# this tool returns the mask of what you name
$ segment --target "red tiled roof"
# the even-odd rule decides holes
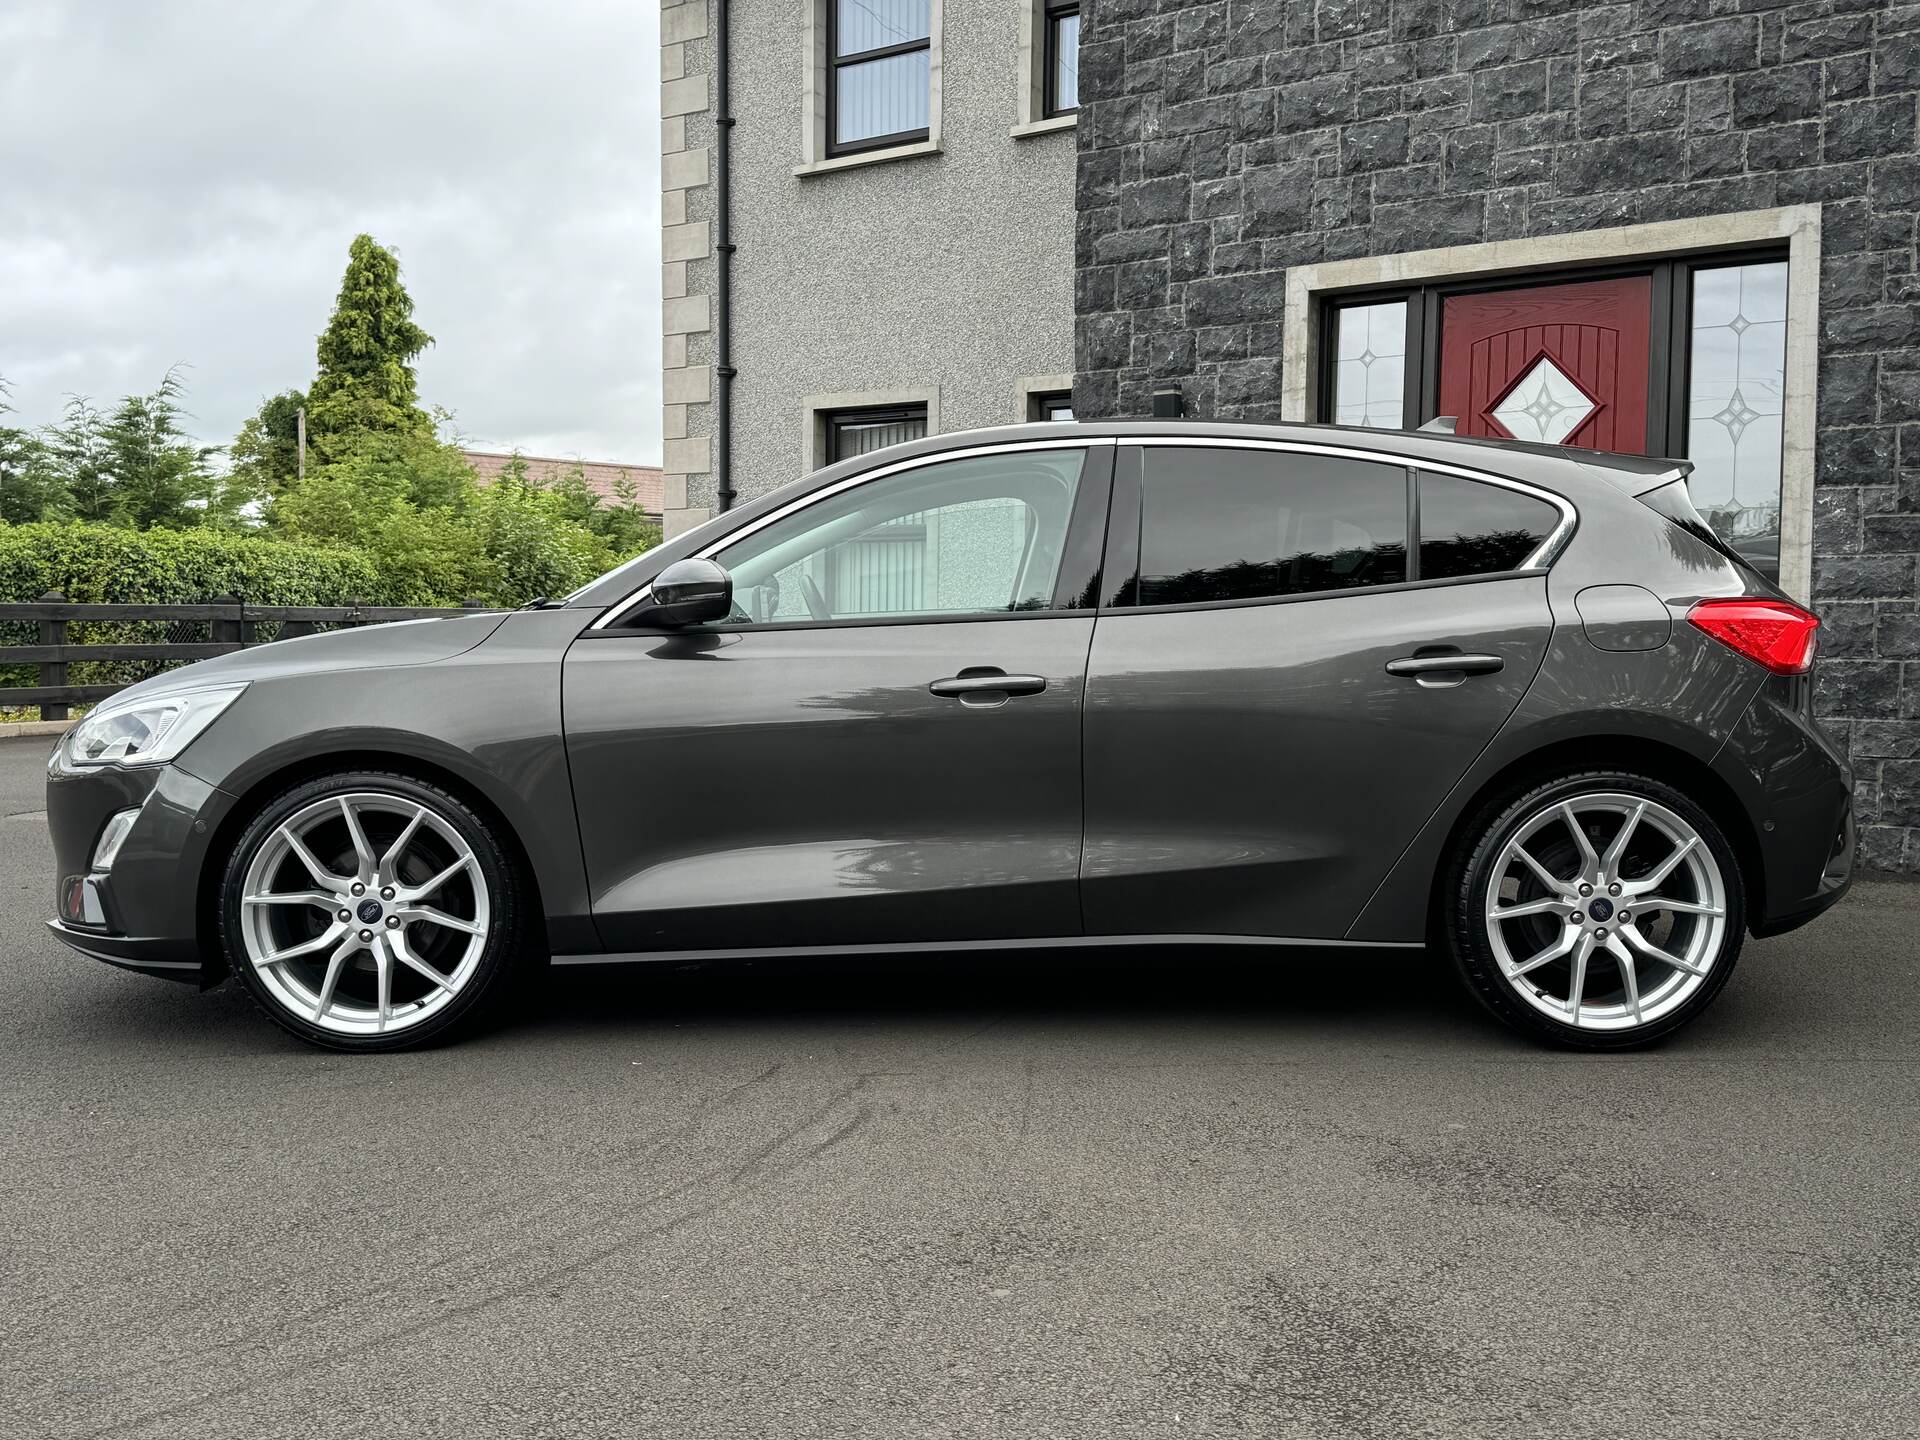
[[[531,479],[550,483],[578,466],[590,488],[609,502],[618,499],[615,484],[623,475],[634,486],[635,501],[643,511],[655,516],[661,515],[663,496],[662,470],[658,467],[522,455]],[[495,481],[513,457],[508,453],[462,450],[463,455],[483,486]]]

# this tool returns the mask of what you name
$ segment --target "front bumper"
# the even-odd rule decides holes
[[[48,927],[63,942],[92,958],[142,972],[201,984],[215,977],[206,968],[200,921],[203,868],[211,843],[232,802],[223,792],[175,766],[120,767],[111,765],[77,770],[50,768],[47,786],[48,827],[54,853],[54,915]],[[96,870],[92,863],[102,832],[113,815],[136,807],[139,813],[108,870]]]

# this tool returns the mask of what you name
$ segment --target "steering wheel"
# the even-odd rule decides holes
[[[799,578],[803,599],[812,618],[821,621],[832,620],[832,614],[813,578],[803,572]]]

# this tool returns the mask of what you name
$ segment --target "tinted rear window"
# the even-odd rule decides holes
[[[1402,468],[1314,455],[1237,449],[1152,447],[1147,450],[1143,479],[1139,603],[1145,605],[1265,598],[1402,582],[1406,578],[1407,486]]]
[[[1550,503],[1514,491],[1448,475],[1422,472],[1420,478],[1420,522],[1419,577],[1427,580],[1503,572],[1519,568],[1559,524],[1560,511]]]

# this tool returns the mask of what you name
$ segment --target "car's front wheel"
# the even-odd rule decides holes
[[[1697,1016],[1726,983],[1739,954],[1744,927],[1744,894],[1735,852],[1710,814],[1681,791],[1653,777],[1621,771],[1594,771],[1555,778],[1486,808],[1469,828],[1468,849],[1456,865],[1446,897],[1449,946],[1470,991],[1514,1028],[1560,1044],[1589,1049],[1627,1049],[1665,1036]]]
[[[355,770],[297,784],[270,802],[245,830],[228,860],[219,897],[220,939],[232,973],[277,1024],[314,1044],[345,1050],[396,1050],[428,1043],[472,1024],[501,990],[524,948],[522,887],[495,825],[446,789],[403,774]]]

